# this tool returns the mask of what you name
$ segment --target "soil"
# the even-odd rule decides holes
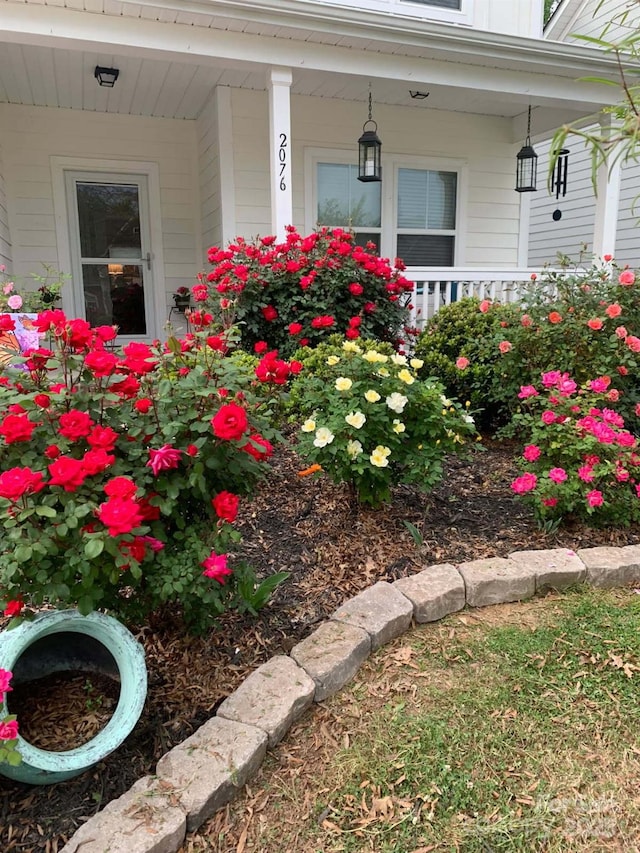
[[[474,453],[472,459],[450,458],[442,485],[426,497],[412,487],[395,487],[391,506],[379,511],[354,507],[348,490],[321,477],[298,477],[302,465],[291,450],[281,451],[268,478],[253,501],[245,505],[237,523],[243,535],[242,554],[262,578],[277,571],[289,571],[290,577],[276,592],[258,619],[229,612],[220,621],[219,628],[203,638],[186,635],[177,614],[159,614],[134,632],[145,648],[149,679],[147,701],[141,719],[129,738],[115,753],[78,778],[52,786],[31,787],[0,777],[0,849],[5,853],[57,853],[80,824],[154,768],[158,758],[201,726],[250,671],[277,653],[286,653],[341,603],[379,580],[393,581],[435,563],[458,563],[489,556],[506,556],[513,550],[635,544],[640,543],[640,527],[594,530],[577,524],[552,533],[539,530],[527,505],[513,495],[509,484],[516,474],[514,446],[487,441],[484,452]],[[417,530],[413,533],[403,522],[410,522]]]

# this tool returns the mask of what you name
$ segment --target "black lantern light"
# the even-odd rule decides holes
[[[358,141],[359,149],[359,159],[358,180],[365,182],[381,182],[381,141],[377,135],[377,124],[372,118],[372,94],[369,86],[368,119],[363,126],[363,132]],[[367,125],[372,125],[374,129],[367,129]]]
[[[100,86],[113,88],[119,75],[119,69],[96,66],[94,72],[94,76],[98,81]]]
[[[562,194],[563,198],[566,194],[567,188],[568,162],[569,149],[564,148],[554,153],[556,157],[556,162],[554,168],[552,182],[552,190],[555,190],[557,200]]]
[[[516,187],[515,188],[517,192],[532,192],[537,190],[536,184],[537,172],[537,155],[531,144],[530,136],[531,118],[531,106],[529,106],[528,115],[527,135],[525,143],[517,155]]]

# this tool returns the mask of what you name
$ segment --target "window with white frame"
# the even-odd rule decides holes
[[[358,244],[373,242],[380,254],[402,258],[407,266],[424,266],[445,267],[455,265],[458,233],[458,171],[410,167],[398,162],[386,168],[384,181],[393,183],[381,192],[384,183],[357,181],[357,165],[341,162],[331,162],[320,154],[314,162],[314,194],[313,225],[348,228],[355,231]]]
[[[381,12],[395,16],[401,16],[428,19],[445,23],[452,23],[470,27],[473,22],[473,6],[474,0],[358,0],[332,0],[333,4],[348,7]],[[314,0],[319,4],[324,0]]]
[[[457,192],[457,172],[399,167],[397,173],[396,256],[402,258],[406,266],[454,266],[455,253]]]
[[[317,199],[316,210],[316,221],[319,226],[341,227],[353,230],[356,234],[357,243],[363,245],[367,242],[373,242],[380,250],[381,220],[381,184],[376,182],[361,182],[357,180],[358,167],[352,164],[325,162],[318,162],[316,172]]]

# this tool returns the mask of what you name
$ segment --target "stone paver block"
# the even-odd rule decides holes
[[[508,558],[523,567],[530,567],[535,571],[536,581],[536,592],[551,588],[559,590],[586,580],[586,568],[582,560],[573,550],[559,548],[544,550],[527,550],[512,552]]]
[[[324,623],[311,635],[292,648],[290,655],[307,673],[313,680],[316,686],[314,699],[318,702],[334,694],[352,678],[371,651],[371,639],[368,633],[362,629],[342,622],[331,621]]]
[[[413,605],[402,593],[389,583],[380,581],[352,598],[332,613],[331,619],[361,628],[371,636],[371,648],[375,650],[406,631],[410,626],[413,613]]]
[[[62,849],[61,853],[174,853],[183,843],[186,833],[186,817],[184,811],[173,803],[168,792],[164,792],[161,781],[148,776],[137,781],[127,793],[106,805],[104,809],[81,826]]]
[[[409,599],[413,605],[415,621],[419,623],[429,622],[438,620],[450,613],[463,609],[466,602],[464,581],[456,568],[449,564],[436,564],[428,567],[413,576],[402,578],[394,582],[393,586]]]
[[[577,552],[586,567],[587,581],[594,586],[605,588],[621,587],[640,582],[640,545],[630,545],[621,547],[612,547],[606,546],[582,549]]]
[[[271,659],[249,675],[238,689],[222,702],[217,712],[218,716],[259,727],[267,733],[270,747],[275,746],[282,738],[295,720],[312,704],[315,691],[315,682],[289,657],[280,655]]]
[[[157,764],[156,772],[159,779],[169,785],[187,814],[187,831],[193,831],[215,812],[229,801],[235,794],[259,768],[265,756],[267,747],[267,734],[256,727],[218,717],[214,717],[197,730],[194,734],[163,756]]]
[[[461,564],[457,567],[464,580],[467,604],[477,607],[520,600],[533,596],[535,592],[536,577],[534,568],[520,565],[511,560],[500,558],[485,558]]]

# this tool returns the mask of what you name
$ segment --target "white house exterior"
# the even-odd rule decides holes
[[[0,0],[0,260],[16,278],[40,271],[43,262],[69,275],[62,306],[71,314],[120,325],[123,340],[159,336],[172,306],[171,294],[206,268],[206,248],[243,236],[282,234],[289,223],[306,232],[318,223],[353,226],[378,243],[383,256],[404,256],[415,279],[429,278],[428,268],[467,268],[470,279],[527,266],[529,198],[514,192],[515,156],[525,139],[527,110],[531,105],[538,135],[599,110],[611,93],[579,77],[614,74],[614,60],[587,46],[542,39],[542,0],[332,0],[19,0]],[[382,148],[382,183],[356,181],[357,141],[366,118],[369,87]],[[94,76],[96,66],[119,69],[113,88],[100,86]]]
[[[530,224],[531,230],[529,264],[534,267],[554,262],[558,251],[577,259],[583,245],[587,247],[584,256],[587,260],[594,254],[612,253],[620,262],[640,267],[640,197],[640,162],[617,163],[607,176],[602,175],[596,198],[592,178],[590,153],[580,138],[574,137],[566,142],[569,149],[568,186],[566,197],[557,199],[545,186],[550,146],[548,139],[534,143],[539,157],[539,189],[531,200]],[[625,0],[562,0],[544,31],[547,38],[572,43],[582,43],[578,35],[600,38],[606,29],[605,38],[610,41],[626,36],[640,24],[640,7]],[[604,230],[596,226],[596,212],[607,208],[609,226]],[[616,101],[622,99],[622,92],[612,88],[609,95]],[[553,212],[561,211],[561,218],[553,220]],[[599,126],[586,124],[593,130],[600,132]],[[620,15],[625,15],[625,26],[621,26]],[[619,76],[615,73],[607,77],[616,81]]]

